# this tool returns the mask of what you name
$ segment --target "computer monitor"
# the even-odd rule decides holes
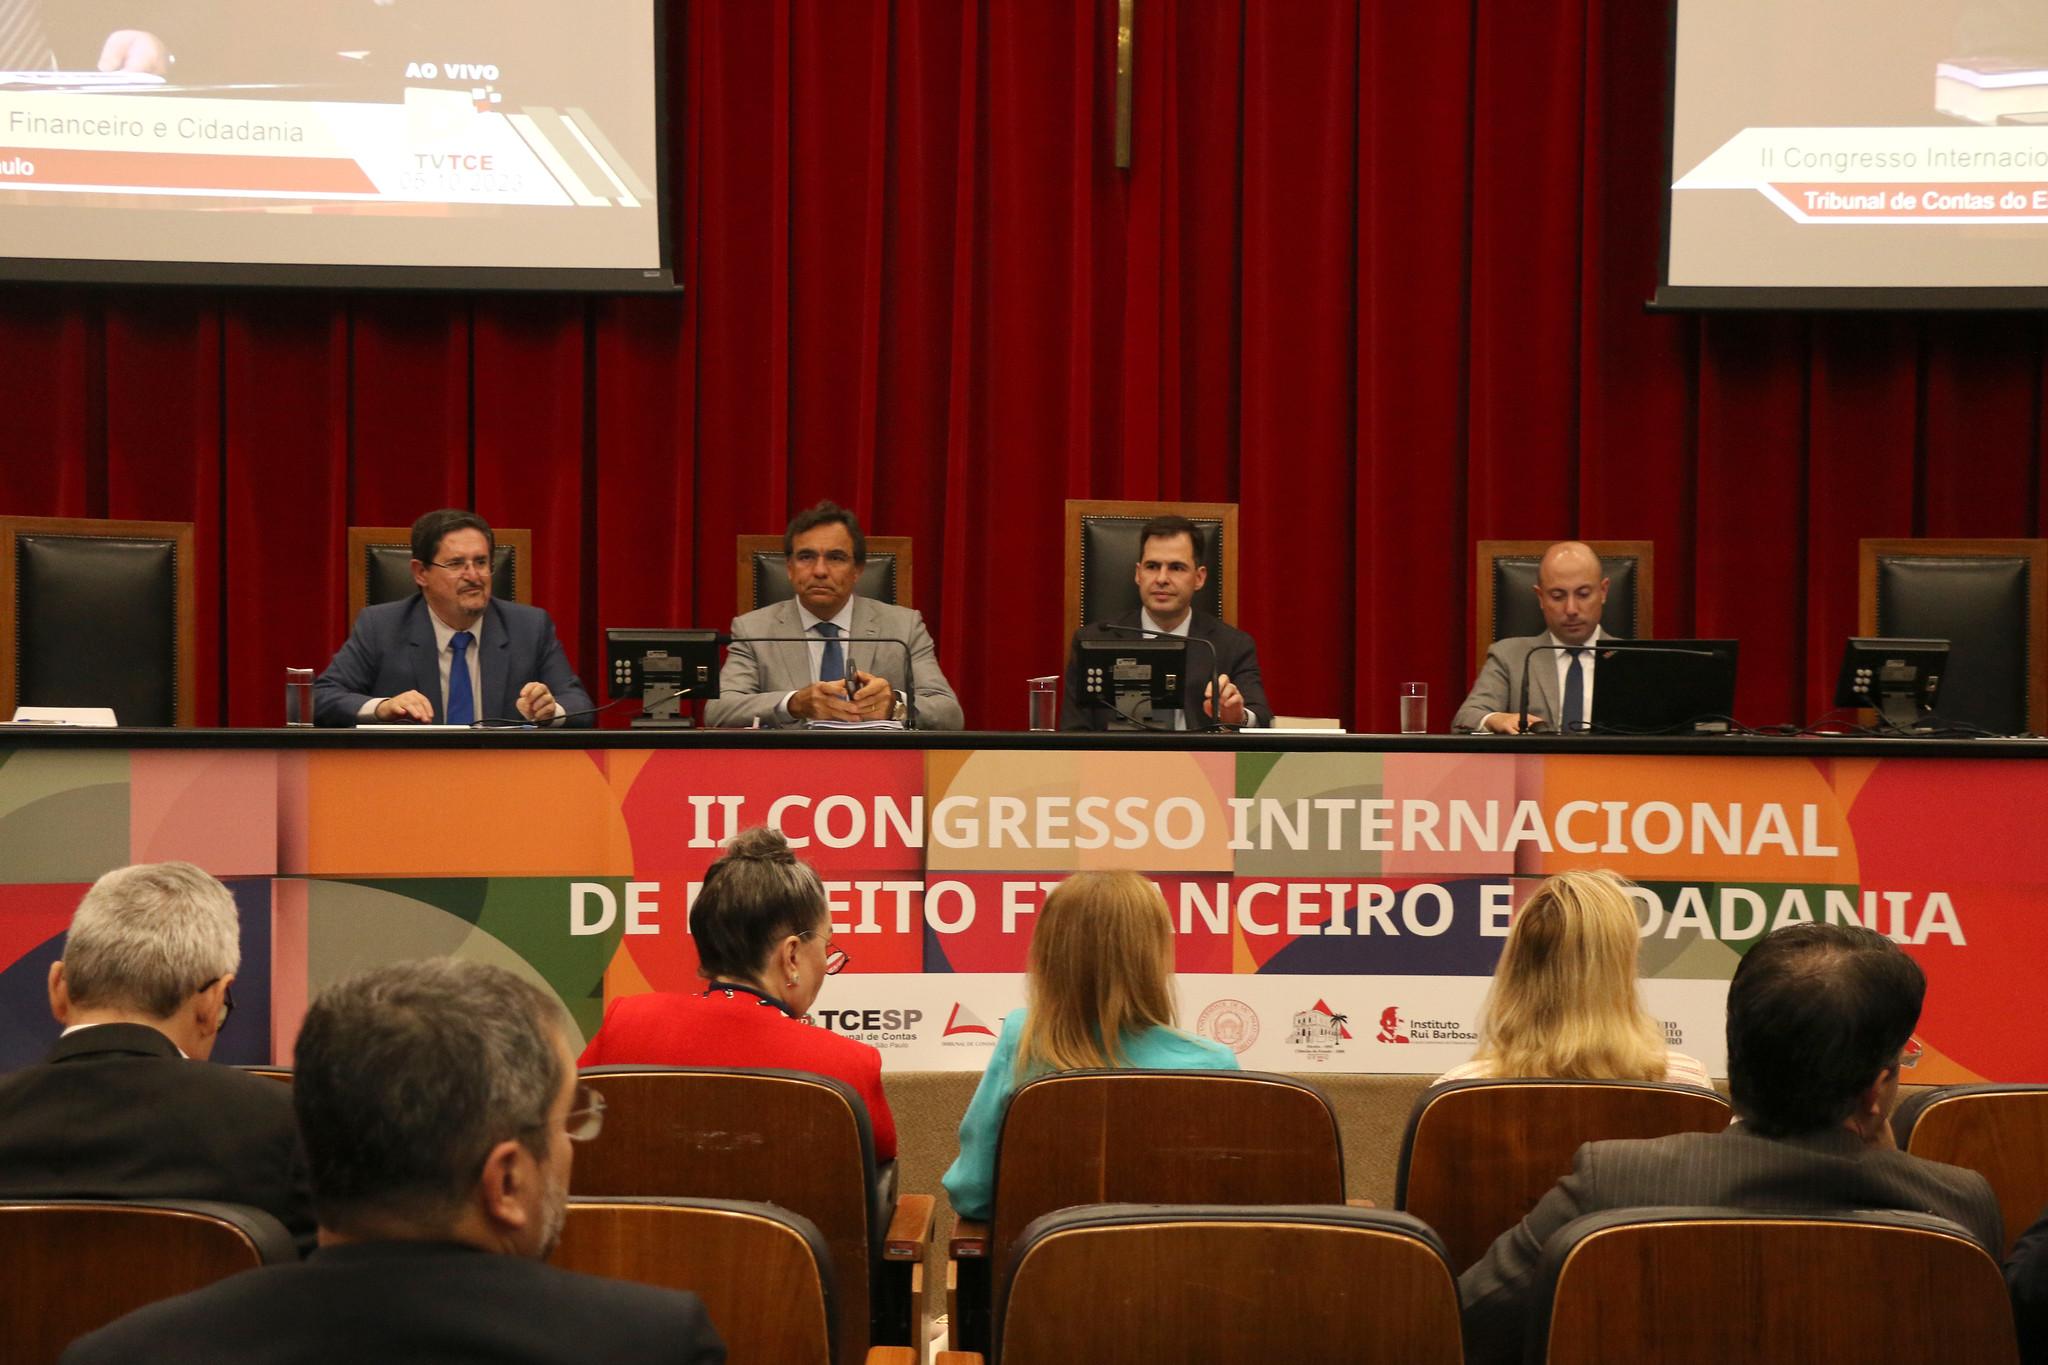
[[[631,722],[636,728],[671,728],[692,726],[694,717],[683,713],[683,705],[718,697],[719,657],[718,632],[707,629],[647,629],[615,628],[606,630],[607,686],[611,698],[641,697],[644,712]]]
[[[1658,640],[1601,641],[1596,647],[1596,668],[1591,721],[1592,731],[1614,734],[1724,733],[1730,728],[1736,681],[1739,642],[1731,639],[1676,639]]]
[[[1935,708],[1950,649],[1950,641],[1940,639],[1851,637],[1845,643],[1834,702],[1837,707],[1874,707],[1887,728],[1905,732],[1927,728],[1927,717]]]
[[[1108,706],[1112,714],[1110,728],[1170,728],[1171,718],[1153,719],[1158,712],[1178,712],[1183,706],[1188,651],[1185,637],[1118,640],[1080,639],[1077,643],[1081,677],[1080,704]]]

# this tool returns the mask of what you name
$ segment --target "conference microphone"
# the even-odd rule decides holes
[[[1671,648],[1652,642],[1608,639],[1576,645],[1554,644],[1538,644],[1530,646],[1524,657],[1523,677],[1520,688],[1518,717],[1521,733],[1530,733],[1529,699],[1532,675],[1529,660],[1534,653],[1579,650],[1598,653],[1650,650],[1681,657],[1687,656],[1710,659],[1718,656],[1715,651],[1684,648]],[[1577,725],[1590,730],[1590,716]],[[1558,734],[1570,733],[1561,722],[1558,727]]]
[[[845,650],[848,670],[854,670],[853,649],[856,644],[894,644],[903,650],[905,662],[905,684],[903,695],[906,705],[905,728],[916,729],[918,718],[912,649],[909,641],[896,637],[846,635],[839,638]],[[718,633],[715,643],[728,647],[740,644],[751,645],[761,643],[794,643],[807,645],[824,643],[822,637],[812,634],[766,636],[754,635],[742,636]]]
[[[1201,729],[1213,731],[1225,728],[1220,720],[1220,704],[1221,682],[1217,653],[1213,641],[1194,635],[1191,630],[1186,635],[1140,626],[1131,626],[1109,623],[1099,623],[1096,629],[1148,638],[1186,641],[1191,644],[1199,644],[1208,650],[1211,663],[1209,693],[1215,707],[1216,715],[1198,706],[1196,712],[1203,722]]]

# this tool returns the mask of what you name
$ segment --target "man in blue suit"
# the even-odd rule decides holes
[[[317,724],[344,727],[372,721],[462,724],[498,720],[590,726],[592,703],[567,662],[545,610],[492,598],[493,533],[483,518],[462,509],[444,509],[423,515],[412,527],[412,575],[421,592],[402,601],[368,606],[358,616],[349,637],[314,685]]]

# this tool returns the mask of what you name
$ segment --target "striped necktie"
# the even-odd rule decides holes
[[[40,0],[0,0],[0,71],[48,70],[54,67],[54,55],[41,23]]]

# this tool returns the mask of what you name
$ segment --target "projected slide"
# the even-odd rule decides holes
[[[655,0],[301,0],[157,0],[28,3],[31,31],[9,47],[10,0],[0,0],[0,253],[25,274],[50,261],[661,273]]]
[[[2048,4],[2041,0],[1926,0],[1873,7],[1867,0],[1678,0],[1666,290],[1767,289],[1875,291],[1865,302],[1883,306],[1887,291],[2048,289]]]

